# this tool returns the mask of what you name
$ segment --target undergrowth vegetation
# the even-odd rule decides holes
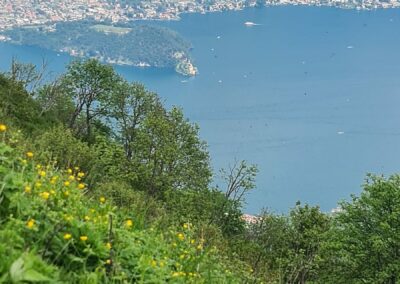
[[[44,74],[33,65],[13,62],[11,70],[0,75],[0,283],[236,283],[284,283],[293,284],[316,283],[373,283],[396,284],[400,278],[400,178],[397,174],[390,177],[368,175],[360,196],[352,196],[350,201],[340,203],[334,213],[323,213],[318,206],[297,203],[287,214],[275,214],[266,210],[244,222],[243,210],[246,194],[255,188],[257,167],[239,160],[219,172],[220,188],[212,186],[213,175],[206,143],[200,139],[198,126],[188,121],[179,107],[165,108],[159,97],[140,84],[127,82],[110,67],[93,60],[72,62],[64,73],[53,81],[42,82]]]
[[[195,235],[194,224],[182,223],[179,229],[172,227],[162,232],[154,228],[144,228],[142,222],[137,223],[135,210],[129,210],[129,214],[121,213],[104,196],[96,197],[91,196],[85,182],[86,174],[77,166],[65,169],[59,168],[56,161],[41,165],[35,158],[37,153],[18,147],[18,135],[14,136],[11,131],[3,131],[0,146],[0,155],[1,205],[0,254],[5,257],[0,258],[0,280],[5,283],[23,281],[49,281],[54,282],[66,280],[70,283],[96,283],[100,282],[113,283],[135,282],[158,283],[170,282],[181,283],[233,283],[246,276],[245,271],[232,270],[225,261],[218,256],[216,248],[203,246],[206,240]]]

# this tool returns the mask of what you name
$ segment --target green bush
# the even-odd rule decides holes
[[[8,257],[0,259],[0,279],[5,283],[29,282],[108,283],[130,283],[134,282],[147,283],[242,283],[248,276],[247,272],[236,267],[232,272],[228,260],[220,256],[216,248],[208,248],[203,245],[207,240],[195,238],[195,227],[186,223],[178,230],[173,227],[161,231],[153,228],[143,229],[137,223],[134,212],[126,213],[116,210],[106,197],[90,193],[84,181],[86,175],[77,168],[59,169],[51,165],[42,165],[37,162],[36,157],[44,157],[40,153],[21,151],[10,142],[15,140],[8,131],[3,131],[0,146],[0,219],[2,225],[0,231],[0,253]],[[117,202],[115,196],[109,196]]]

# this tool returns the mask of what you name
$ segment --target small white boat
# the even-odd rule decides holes
[[[249,26],[256,26],[260,25],[253,22],[248,21],[244,23],[244,25]]]

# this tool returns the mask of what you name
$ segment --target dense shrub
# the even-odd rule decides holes
[[[35,281],[49,282],[66,281],[71,283],[124,282],[160,283],[166,282],[183,283],[241,283],[248,274],[238,271],[232,272],[228,265],[228,261],[218,256],[216,248],[206,248],[204,239],[194,238],[194,226],[185,222],[179,230],[171,229],[161,231],[151,228],[144,229],[137,225],[134,211],[127,213],[117,212],[106,197],[89,194],[89,190],[84,182],[86,174],[77,167],[61,170],[50,164],[38,164],[36,157],[39,153],[27,151],[23,152],[10,143],[14,138],[3,130],[0,146],[0,194],[1,210],[0,249],[2,255],[7,254],[7,258],[0,258],[0,273],[2,282]],[[117,197],[110,196],[117,203]]]

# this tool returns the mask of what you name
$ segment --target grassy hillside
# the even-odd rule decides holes
[[[308,283],[379,283],[396,284],[400,278],[400,175],[385,177],[368,174],[361,194],[339,204],[335,213],[321,212],[320,207],[298,203],[284,215],[264,211],[252,218],[253,223],[245,223],[242,217],[246,194],[255,188],[257,167],[244,161],[236,161],[229,167],[220,171],[221,180],[225,181],[223,190],[211,186],[213,175],[206,143],[200,139],[198,126],[187,120],[180,108],[166,109],[158,96],[140,84],[127,82],[110,67],[95,60],[73,61],[56,81],[41,84],[42,74],[35,66],[13,62],[11,70],[0,75],[0,257],[0,283],[275,283],[303,284]]]
[[[1,205],[0,254],[4,256],[0,260],[0,282],[39,282],[97,283],[101,282],[120,283],[136,282],[145,283],[240,283],[243,276],[239,274],[237,269],[232,270],[219,256],[216,249],[203,247],[206,240],[194,235],[194,226],[189,223],[183,223],[180,228],[172,227],[162,232],[154,228],[144,228],[137,223],[135,211],[131,211],[127,214],[120,212],[103,196],[94,199],[90,194],[85,181],[86,174],[77,166],[65,169],[59,168],[56,161],[41,165],[36,159],[37,153],[19,147],[19,140],[24,138],[15,130],[1,123],[0,154],[0,167]]]

